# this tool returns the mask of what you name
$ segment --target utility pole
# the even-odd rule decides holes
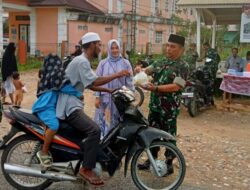
[[[131,50],[135,52],[136,48],[136,28],[137,30],[136,26],[137,22],[136,24],[136,0],[132,0],[132,8],[131,23],[131,46],[132,46]]]

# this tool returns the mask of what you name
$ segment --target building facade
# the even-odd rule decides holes
[[[179,10],[176,4],[178,0],[101,0],[67,0],[63,1],[57,0],[0,0],[0,52],[3,48],[3,41],[2,16],[5,11],[9,16],[9,41],[14,42],[18,44],[20,40],[24,40],[27,46],[27,50],[30,55],[45,55],[51,52],[56,52],[60,54],[68,54],[74,50],[74,46],[78,43],[82,35],[88,32],[98,32],[102,40],[104,47],[104,51],[106,51],[107,43],[112,37],[119,40],[124,50],[134,49],[138,52],[146,52],[146,45],[150,43],[148,53],[161,53],[163,45],[167,41],[169,34],[177,32],[180,27],[172,19],[173,14],[177,15],[182,18],[194,20],[192,9],[188,10]]]

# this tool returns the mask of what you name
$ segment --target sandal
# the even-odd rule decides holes
[[[97,176],[96,175],[92,170],[88,170],[83,168],[81,168],[79,172],[79,173],[81,177],[92,185],[98,187],[102,187],[104,184],[103,180]]]
[[[49,155],[45,155],[41,152],[43,151],[38,151],[36,154],[37,158],[39,159],[40,163],[43,167],[47,167],[45,168],[51,167],[53,162],[52,161],[52,157]]]

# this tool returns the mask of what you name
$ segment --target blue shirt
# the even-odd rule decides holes
[[[237,56],[236,57],[232,56],[228,58],[226,62],[226,65],[227,69],[233,69],[239,72],[241,72],[243,68],[243,61],[241,57]]]

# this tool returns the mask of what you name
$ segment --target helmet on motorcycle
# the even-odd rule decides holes
[[[130,90],[125,87],[120,88],[122,89],[116,90],[116,91],[112,93],[112,99],[116,106],[116,107],[120,114],[125,113],[123,112],[127,109],[131,102],[135,100],[134,93]]]

